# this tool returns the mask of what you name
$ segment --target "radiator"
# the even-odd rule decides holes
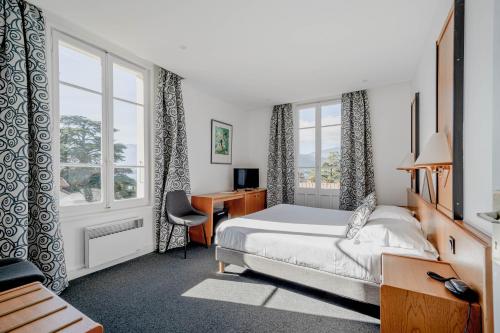
[[[143,219],[138,217],[124,220],[115,221],[88,227],[85,228],[85,263],[87,268],[91,268],[97,266],[125,257],[139,251],[144,243],[144,232]]]

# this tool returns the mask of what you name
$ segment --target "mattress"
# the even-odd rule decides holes
[[[430,258],[415,250],[383,247],[370,243],[362,243],[346,238],[347,225],[352,212],[346,211],[316,208],[293,205],[279,205],[245,216],[224,221],[217,227],[215,241],[218,246],[296,265],[303,266],[343,276],[381,284],[381,253],[391,253]]]

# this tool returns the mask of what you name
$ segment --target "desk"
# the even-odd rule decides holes
[[[443,284],[427,276],[426,271],[433,271],[445,277],[455,276],[459,277],[450,264],[444,262],[387,254],[383,254],[382,261],[381,305],[380,310],[381,332],[430,332],[463,332],[466,325],[468,312],[468,303],[457,298],[446,289]],[[470,323],[468,332],[481,332],[481,311],[479,303],[472,303]]]
[[[204,239],[201,227],[205,227],[208,245],[211,245],[211,239],[214,233],[213,226],[213,209],[215,204],[219,203],[223,203],[229,210],[230,217],[232,218],[249,214],[264,209],[266,201],[266,189],[257,189],[249,191],[221,192],[208,194],[196,195],[191,196],[191,203],[193,207],[207,214],[208,216],[208,221],[204,225],[190,228],[190,240],[204,245]]]
[[[37,281],[20,287],[11,289],[0,293],[0,332],[10,332],[14,333],[29,332],[45,333],[52,332],[72,332],[103,333],[103,327],[99,324],[93,321],[56,295],[47,289]]]

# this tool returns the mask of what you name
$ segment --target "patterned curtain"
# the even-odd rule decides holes
[[[181,87],[181,77],[162,68],[158,68],[157,97],[155,112],[154,168],[155,180],[154,186],[155,196],[155,211],[156,241],[159,253],[163,253],[167,250],[166,246],[169,234],[173,232],[169,247],[172,248],[184,246],[184,230],[179,226],[173,227],[167,223],[166,210],[166,195],[169,191],[178,190],[183,190],[190,194],[190,185],[185,117]]]
[[[290,204],[294,203],[295,186],[294,145],[294,136],[293,113],[291,103],[274,106],[271,120],[268,161],[267,188],[267,202],[268,208],[281,203]]]
[[[367,94],[365,90],[342,94],[341,148],[340,204],[339,208],[345,210],[352,210],[356,209],[367,195],[375,191],[374,173],[371,130],[369,108]]]
[[[41,11],[36,7],[23,1],[13,0],[0,0],[0,257],[14,257],[27,259],[36,264],[46,277],[44,284],[58,294],[68,285],[62,239],[59,223],[57,202],[54,196],[54,180],[51,150],[50,114],[45,52],[45,24]]]

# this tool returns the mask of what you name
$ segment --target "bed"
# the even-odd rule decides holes
[[[424,251],[416,249],[383,246],[377,242],[361,242],[357,239],[346,239],[348,221],[353,212],[291,205],[278,205],[259,212],[225,221],[218,226],[216,232],[216,258],[222,270],[225,264],[232,264],[273,276],[346,297],[372,304],[379,305],[379,286],[381,282],[381,253],[392,253],[437,259],[437,257]]]

